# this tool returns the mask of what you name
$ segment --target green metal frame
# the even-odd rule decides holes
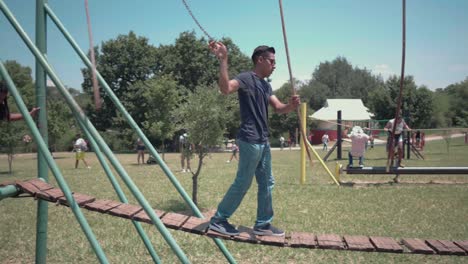
[[[179,247],[161,221],[122,166],[121,165],[103,139],[66,89],[62,83],[53,71],[40,51],[32,42],[3,2],[3,0],[0,0],[0,7],[7,18],[36,58],[37,64],[40,65],[49,76],[63,96],[71,109],[80,126],[90,140],[92,146],[96,154],[108,177],[122,202],[127,203],[127,200],[111,171],[104,158],[103,153],[107,158],[127,186],[148,215],[171,248],[182,263],[189,263],[188,259]],[[162,169],[185,201],[191,208],[197,217],[203,218],[202,214],[194,203],[144,134],[99,73],[97,72],[98,80],[117,108],[122,114],[133,129],[142,140],[152,155],[156,158]],[[37,0],[38,4],[37,8],[44,8],[45,12],[53,21],[89,69],[93,69],[91,63],[83,52],[76,43],[46,2],[46,0]],[[160,261],[149,240],[139,225],[139,223],[133,222],[153,258],[156,263]],[[237,263],[220,239],[214,238],[216,244],[230,263]],[[50,154],[47,149],[47,154]]]

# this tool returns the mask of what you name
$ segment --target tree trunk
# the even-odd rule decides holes
[[[199,152],[198,155],[199,160],[198,163],[197,169],[195,173],[191,172],[193,173],[192,178],[192,200],[194,203],[194,204],[198,206],[198,178],[201,171],[201,168],[203,163],[203,159],[205,155],[203,152]]]
[[[13,153],[9,153],[7,154],[8,158],[9,172],[9,174],[12,174],[12,166],[13,158],[14,154]]]

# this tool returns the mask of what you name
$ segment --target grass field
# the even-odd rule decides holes
[[[274,194],[275,219],[274,224],[288,231],[298,231],[322,234],[385,236],[396,238],[468,240],[468,175],[423,175],[401,176],[399,184],[390,183],[394,176],[356,175],[343,175],[342,182],[352,183],[340,187],[336,186],[317,161],[307,168],[307,182],[303,185],[299,184],[299,150],[272,151],[274,172],[276,183]],[[295,249],[223,241],[238,263],[468,263],[468,257],[411,255],[405,254],[373,253],[310,249]],[[0,201],[0,263],[34,263],[35,250],[36,202],[30,198],[10,198]],[[151,259],[130,221],[82,210],[111,263],[151,263]],[[50,205],[49,213],[48,263],[98,263],[97,259],[69,208]],[[165,211],[182,211],[188,208],[158,166],[136,165],[136,154],[119,154],[119,159],[152,206]],[[87,157],[93,169],[74,169],[74,153],[56,153],[56,161],[72,190],[102,199],[119,200],[93,154],[89,153]],[[226,163],[230,153],[217,153],[206,159],[200,180],[199,201],[201,210],[214,210],[235,176],[237,163]],[[426,160],[410,160],[405,163],[411,166],[468,166],[468,146],[463,143],[462,138],[451,139],[449,148],[444,140],[427,142],[425,153]],[[225,263],[226,261],[211,239],[178,231],[171,231],[172,235],[193,263]],[[36,177],[36,154],[20,154],[15,157],[12,175],[8,174],[6,155],[0,156],[0,182],[12,180],[24,180]],[[255,182],[239,208],[230,220],[234,224],[251,226],[255,220],[256,208],[256,186]],[[143,224],[163,263],[178,263],[177,259],[154,226]],[[166,154],[167,163],[186,190],[191,194],[191,179],[189,174],[177,172],[179,168],[178,154]],[[377,146],[366,153],[365,165],[384,165],[386,161],[384,146]],[[335,153],[327,164],[333,172],[335,165]],[[132,204],[137,204],[127,190],[127,196]],[[57,186],[52,175],[50,183]],[[347,157],[347,152],[343,152],[343,157]],[[319,150],[320,156],[326,154]]]

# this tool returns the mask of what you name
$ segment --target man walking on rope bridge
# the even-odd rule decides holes
[[[400,167],[404,167],[404,164],[401,162],[403,157],[403,133],[402,133],[404,129],[411,131],[409,127],[402,118],[400,114],[396,122],[395,123],[395,119],[393,119],[389,120],[384,128],[384,130],[388,132],[387,147],[387,151],[390,151],[390,147],[391,135],[394,124],[396,123],[395,134],[394,136],[393,134],[393,142],[395,147],[398,147],[398,159],[397,166]]]
[[[272,86],[264,79],[270,76],[275,69],[275,48],[267,46],[260,46],[255,49],[251,58],[254,64],[254,70],[241,73],[233,79],[229,80],[228,67],[228,52],[224,43],[211,41],[209,45],[210,49],[220,61],[219,87],[221,92],[226,95],[237,92],[239,100],[241,123],[237,139],[240,152],[240,158],[236,178],[219,205],[216,214],[210,219],[210,229],[214,231],[228,235],[238,235],[239,231],[228,222],[228,218],[233,214],[240,204],[250,186],[255,174],[258,187],[257,216],[253,231],[257,235],[284,236],[284,232],[271,224],[273,218],[272,191],[274,184],[274,179],[272,174],[270,145],[268,139],[269,135],[268,126],[268,104],[278,113],[288,113],[295,110],[300,103],[299,97],[295,95],[290,98],[288,104],[282,103],[272,92]]]

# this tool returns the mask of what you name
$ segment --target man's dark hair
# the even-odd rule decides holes
[[[254,64],[256,64],[257,58],[261,56],[262,56],[268,52],[275,54],[275,49],[272,47],[270,47],[265,45],[261,45],[256,48],[255,49],[251,57],[252,60]]]
[[[3,102],[0,102],[0,120],[5,120],[10,121],[10,116],[9,109],[8,105],[7,98],[6,96]],[[0,77],[0,93],[4,93],[6,94],[8,93],[8,89],[5,82]]]

